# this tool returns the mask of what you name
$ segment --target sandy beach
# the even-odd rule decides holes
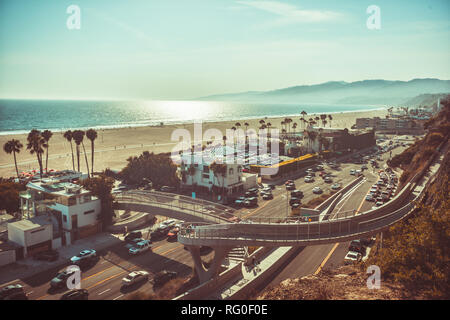
[[[172,132],[176,129],[183,128],[189,130],[193,138],[193,124],[154,126],[98,130],[98,137],[95,141],[95,171],[101,171],[107,168],[120,170],[127,164],[126,159],[131,156],[137,156],[144,151],[157,152],[170,152],[179,141],[171,141]],[[3,149],[4,143],[12,139],[17,139],[21,141],[24,147],[17,157],[19,172],[28,170],[39,169],[35,155],[31,155],[26,148],[26,133],[16,135],[0,135],[0,143],[2,147],[0,154],[0,177],[6,177],[15,176],[15,172],[13,156],[5,153]],[[62,132],[55,132],[49,143],[49,169],[59,170],[72,168],[71,150],[70,145],[64,138]],[[384,110],[332,113],[333,119],[331,123],[331,128],[351,128],[355,123],[356,118],[377,116],[384,117],[388,112]],[[240,122],[244,130],[244,122],[249,122],[249,128],[258,129],[260,119],[203,123],[202,128],[203,133],[210,128],[215,128],[226,134],[226,129],[233,127],[236,122]],[[280,122],[286,117],[280,118],[264,118],[265,122],[270,122],[273,128],[281,128]],[[299,116],[291,117],[292,123],[297,122],[297,131],[303,131],[303,126]],[[85,138],[84,142],[89,161],[90,161],[90,141]],[[83,153],[80,159],[81,171],[87,171]],[[309,114],[305,118],[315,117],[317,115]],[[77,166],[75,154],[75,167]],[[330,126],[329,122],[326,127]]]

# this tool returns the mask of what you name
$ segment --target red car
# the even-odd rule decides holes
[[[285,183],[285,185],[294,184],[294,181],[292,180],[287,180]]]

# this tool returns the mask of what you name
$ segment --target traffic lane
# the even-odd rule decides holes
[[[82,271],[82,288],[94,287],[107,281],[114,278],[117,274],[121,274],[137,268],[145,269],[151,273],[153,269],[159,270],[158,263],[162,261],[166,264],[176,265],[180,263],[187,263],[191,260],[189,254],[185,250],[181,250],[180,244],[164,241],[161,243],[157,243],[152,254],[157,259],[153,258],[155,266],[151,265],[152,258],[148,262],[148,253],[135,257],[130,257],[124,244],[102,256],[95,266],[86,271]],[[43,285],[36,287],[27,286],[26,290],[32,292],[29,299],[58,299],[64,292],[57,291],[48,293],[49,284],[50,280],[57,274],[57,270],[48,277]],[[166,255],[170,253],[178,251],[182,254],[175,253],[176,260],[172,261],[170,257],[157,257],[160,255]]]
[[[279,284],[283,281],[287,279],[300,278],[307,275],[314,274],[317,270],[321,264],[333,248],[334,244],[325,244],[323,245],[319,245],[304,247],[298,255],[297,255],[281,270],[278,273],[269,284],[271,286],[275,286]]]

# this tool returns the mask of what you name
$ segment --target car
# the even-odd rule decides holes
[[[66,288],[67,286],[67,279],[74,274],[75,274],[76,270],[65,270],[57,274],[57,276],[53,278],[50,282],[50,287],[53,288]]]
[[[134,255],[136,255],[142,253],[151,249],[151,242],[147,240],[145,240],[138,243],[133,247],[129,249],[129,254]]]
[[[160,286],[171,280],[176,278],[177,276],[177,272],[165,270],[159,272],[154,276],[153,281],[154,286]]]
[[[285,183],[285,185],[293,184],[295,182],[292,180],[287,180]]]
[[[252,207],[257,205],[257,200],[259,200],[255,197],[250,197],[249,199],[248,197],[244,203],[245,206],[248,207]]]
[[[272,193],[264,193],[264,196],[263,194],[262,199],[266,200],[270,200],[274,198],[273,197]]]
[[[286,190],[295,190],[296,187],[295,184],[288,184],[290,185],[286,185]]]
[[[145,240],[146,239],[140,238],[138,238],[134,239],[126,243],[125,248],[129,249],[133,247],[138,243]]]
[[[174,192],[176,191],[176,187],[166,186],[162,186],[160,189],[160,191],[165,192]]]
[[[62,296],[61,296],[60,300],[88,300],[88,296],[89,296],[88,290],[84,289],[75,289],[69,291]]]
[[[269,187],[265,187],[260,191],[266,193],[271,193],[273,189]]]
[[[375,205],[378,207],[383,205],[384,204],[383,201],[379,201],[377,197],[377,201]]]
[[[368,169],[367,165],[363,164],[361,167],[361,170],[367,170]]]
[[[96,251],[91,249],[81,251],[78,255],[72,257],[70,260],[73,264],[76,264],[80,262],[81,260],[88,259],[95,257],[96,257]]]
[[[245,202],[245,200],[236,199],[234,202],[234,204],[236,207],[240,207],[244,206]]]
[[[341,188],[341,185],[338,183],[336,183],[332,185],[331,188],[333,190],[337,190]]]
[[[124,238],[125,242],[131,242],[136,239],[142,238],[142,232],[140,231],[132,231]]]
[[[296,203],[301,203],[301,199],[295,197],[291,197],[289,201],[289,205],[291,205],[291,206]]]
[[[175,225],[176,221],[173,219],[169,219],[167,220],[166,220],[160,223],[160,226],[164,228],[166,227],[170,227],[174,225]],[[211,210],[211,208],[206,207],[205,209]]]
[[[348,250],[357,252],[362,253],[364,246],[360,240],[352,240],[349,245],[349,246]]]
[[[257,195],[259,190],[256,188],[251,188],[247,190],[248,192],[252,194]]]
[[[324,178],[324,182],[328,183],[332,183],[332,179],[331,178],[327,176],[327,177]]]
[[[181,228],[175,227],[171,229],[168,234],[168,241],[176,241],[177,239],[177,235],[180,229]]]
[[[36,260],[40,260],[47,261],[52,262],[50,261],[55,261],[59,258],[59,254],[57,251],[53,250],[47,250],[49,251],[40,252],[34,255],[33,258]]]
[[[122,278],[122,285],[126,287],[142,281],[147,281],[149,277],[149,273],[146,271],[134,271],[130,273],[126,276],[127,277]]]
[[[356,175],[356,171],[353,169],[350,170],[350,175]]]
[[[323,192],[321,188],[319,187],[314,187],[312,191],[313,193],[318,194],[322,193]]]
[[[304,195],[302,191],[300,190],[295,190],[291,191],[291,197],[302,198],[304,197]]]
[[[344,259],[344,263],[346,264],[350,264],[355,262],[359,262],[361,259],[361,254],[358,252],[353,251],[349,251],[346,255]]]
[[[367,194],[369,195],[366,195],[365,200],[368,201],[374,201],[374,199],[372,195],[371,194]]]
[[[9,285],[0,289],[0,300],[3,300],[10,296],[24,293],[24,289],[22,285],[18,284],[14,284],[16,285]]]
[[[306,176],[304,180],[305,183],[309,183],[314,182],[314,179],[310,176]]]

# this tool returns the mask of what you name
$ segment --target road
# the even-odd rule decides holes
[[[114,300],[125,299],[132,293],[138,291],[153,292],[153,285],[149,282],[124,289],[121,284],[121,279],[133,270],[146,270],[152,275],[164,269],[178,272],[179,277],[188,278],[192,273],[193,262],[189,252],[183,249],[182,245],[176,242],[170,242],[165,239],[154,243],[153,250],[131,258],[123,244],[117,245],[103,252],[99,252],[99,258],[96,264],[90,268],[82,271],[81,287],[89,290],[89,300]],[[293,278],[317,272],[320,266],[325,267],[337,266],[341,264],[347,251],[348,243],[304,247],[271,281],[270,285],[276,284],[287,278]],[[259,207],[252,209],[242,209],[237,211],[236,215],[245,218],[270,217],[274,218],[285,217],[288,203],[287,196],[284,185],[279,185],[273,191],[274,199],[266,201],[259,198]],[[29,278],[12,282],[22,284],[29,299],[36,300],[52,300],[59,299],[65,290],[53,292],[49,290],[49,282],[56,274],[65,268],[55,269],[55,268]],[[373,206],[363,200],[371,185],[378,179],[376,175],[365,171],[367,180],[348,197],[338,205],[337,210],[342,211],[357,209],[364,211]],[[320,186],[325,192],[329,192],[332,183],[325,183],[317,174],[314,183],[304,183],[303,178],[295,179],[297,189],[304,191],[304,203],[318,196],[312,193],[314,186]],[[337,182],[344,186],[356,178],[349,174],[350,169],[359,169],[360,165],[349,163],[341,163],[339,169],[335,170],[325,167],[326,171],[332,173],[333,183]],[[400,152],[403,148],[393,149],[393,154]],[[204,259],[210,259],[214,253],[209,253]],[[387,158],[390,154],[386,154],[382,157]],[[144,232],[144,237],[148,236]]]

